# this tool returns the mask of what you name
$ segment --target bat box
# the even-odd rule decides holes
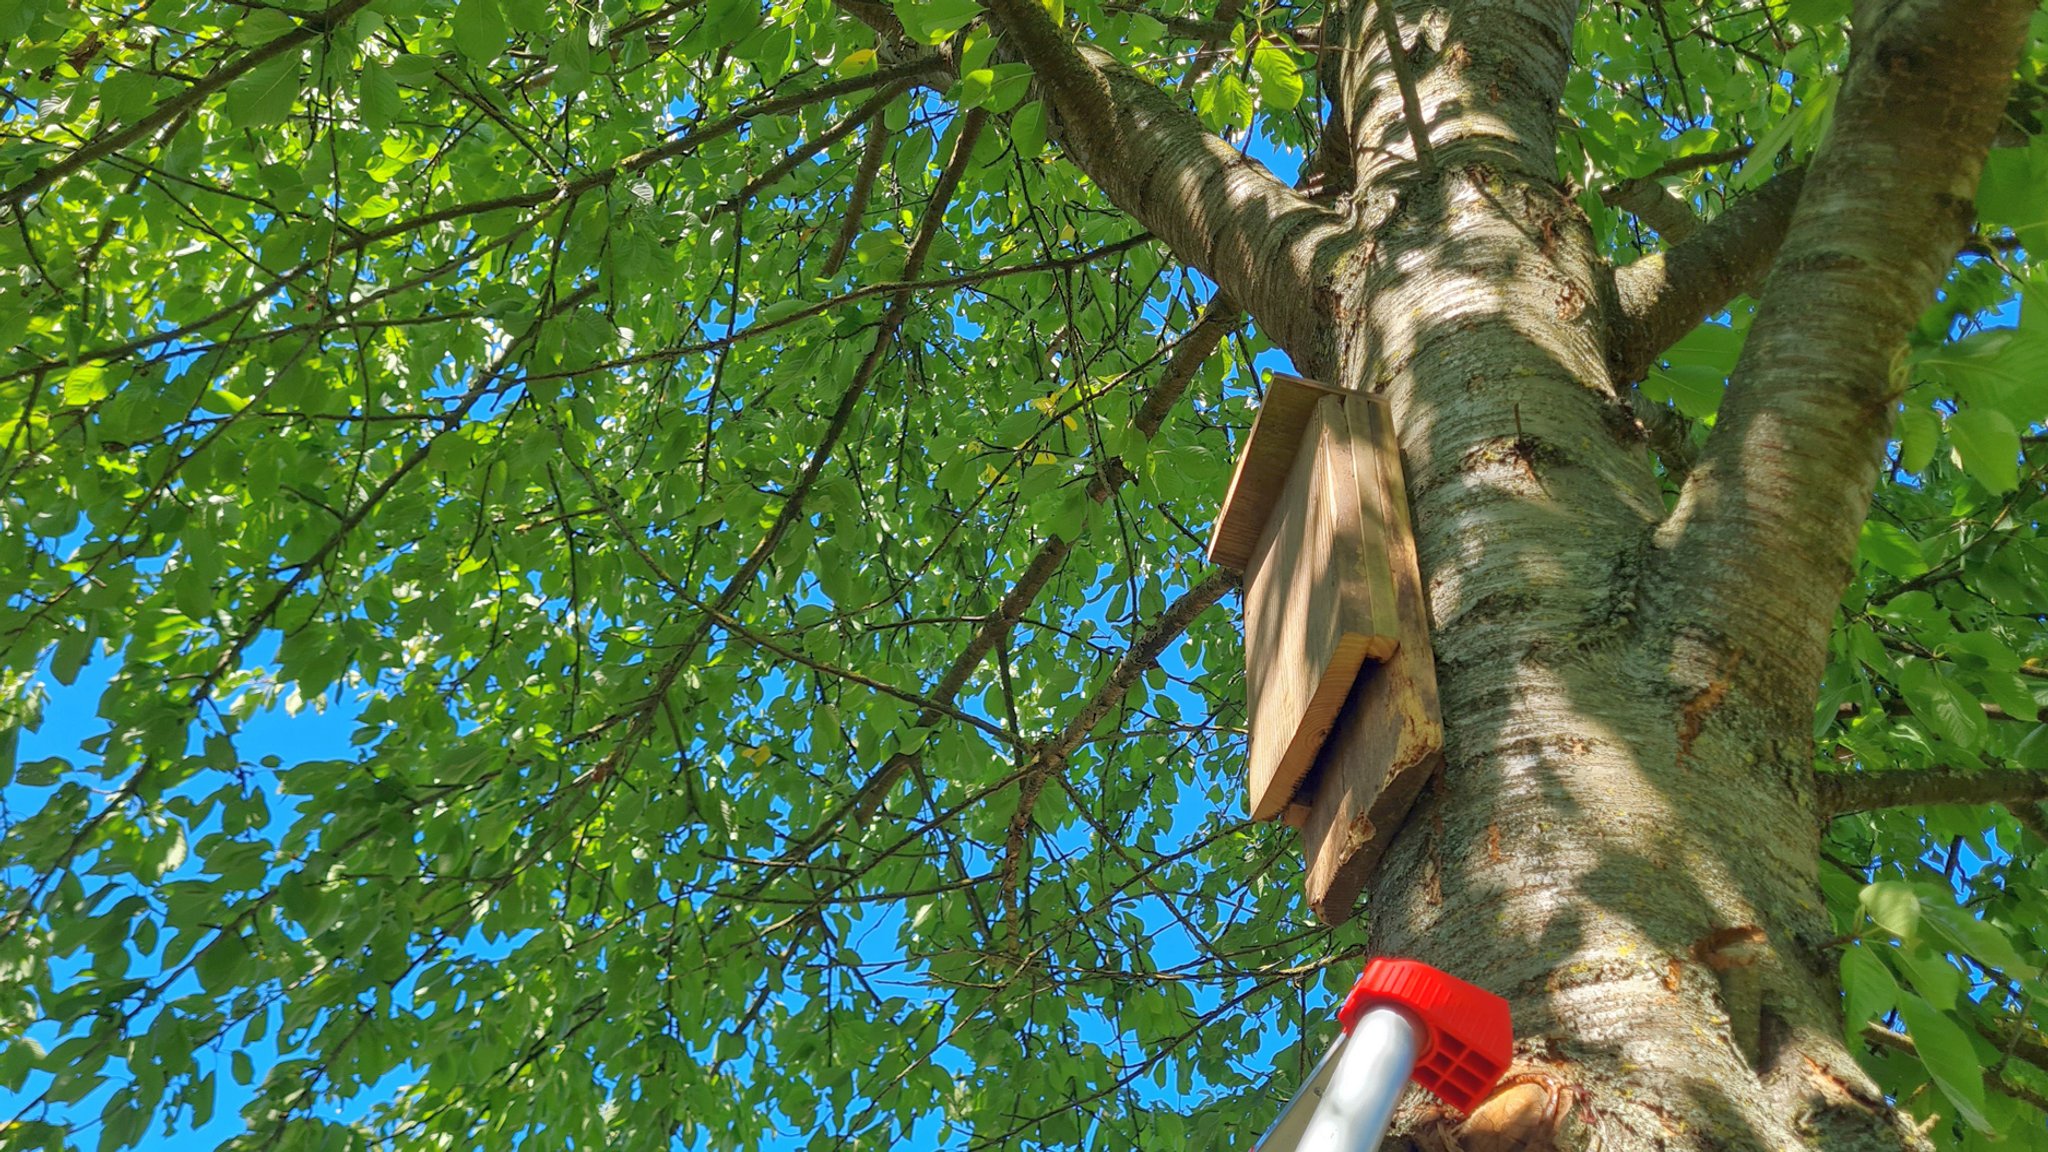
[[[1249,733],[1249,805],[1254,819],[1285,821],[1301,831],[1308,860],[1307,895],[1319,917],[1332,924],[1348,919],[1368,877],[1423,784],[1440,764],[1442,736],[1427,618],[1394,429],[1385,398],[1276,373],[1240,457],[1208,548],[1211,562],[1242,570]]]

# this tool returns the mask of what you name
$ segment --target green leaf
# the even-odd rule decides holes
[[[978,0],[893,0],[894,11],[911,40],[926,44],[938,44],[971,22],[981,12]]]
[[[150,845],[154,858],[146,861],[143,874],[146,879],[157,881],[183,864],[187,857],[188,847],[184,829],[181,824],[174,823],[168,829],[151,840]]]
[[[496,0],[459,0],[452,17],[452,24],[455,46],[462,55],[474,64],[484,64],[496,59],[504,50],[510,31],[505,15]]]
[[[1987,409],[1968,408],[1955,413],[1948,418],[1948,432],[1958,463],[1964,470],[1994,493],[2010,492],[2018,488],[2020,443],[2018,432],[2005,414]]]
[[[224,931],[194,958],[194,969],[204,990],[210,993],[216,993],[239,984],[251,958],[246,945],[239,935],[231,931]]]
[[[1922,408],[1910,408],[1898,414],[1897,430],[1900,466],[1908,472],[1923,473],[1934,458],[1941,427],[1939,417],[1930,410]]]
[[[1825,73],[1799,86],[1802,101],[1776,120],[1768,131],[1758,138],[1732,183],[1738,191],[1748,191],[1760,185],[1774,174],[1776,157],[1789,146],[1800,152],[1810,146],[1831,114],[1840,80],[1839,74]]]
[[[1892,949],[1888,955],[1904,971],[1913,990],[1944,1011],[1952,1010],[1964,988],[1963,975],[1946,955],[1923,943],[1915,943],[1908,946]]]
[[[1775,120],[1769,129],[1756,140],[1733,180],[1732,185],[1737,191],[1744,192],[1752,190],[1774,174],[1776,157],[1791,143],[1799,121],[1798,109],[1792,109]]]
[[[1940,645],[1939,654],[1957,658],[1960,666],[2010,672],[2022,666],[2022,660],[2002,638],[1990,631],[1956,632]]]
[[[1974,678],[1988,697],[2013,719],[2032,723],[2040,717],[2042,708],[2033,692],[2028,679],[2016,673],[1991,670],[1978,673]]]
[[[1094,501],[1088,497],[1086,484],[1072,483],[1059,490],[1057,496],[1048,502],[1049,506],[1042,522],[1046,532],[1069,542],[1077,540],[1082,532],[1089,512],[1094,506]]]
[[[1810,27],[1816,27],[1840,22],[1848,17],[1850,10],[1849,0],[1786,0],[1786,11],[1789,18]]]
[[[1917,930],[1920,908],[1919,896],[1908,884],[1898,881],[1881,881],[1865,886],[1859,896],[1859,903],[1865,912],[1879,927],[1903,940],[1912,940]]]
[[[1727,370],[1717,363],[1704,363],[1674,357],[1666,366],[1653,369],[1644,383],[1645,393],[1655,400],[1674,402],[1681,413],[1691,419],[1705,419],[1715,415],[1725,393]]]
[[[1844,988],[1844,1012],[1847,1035],[1853,1040],[1867,1022],[1887,1015],[1895,1007],[1900,996],[1900,990],[1895,978],[1869,945],[1852,942],[1842,950],[1841,977]]]
[[[61,684],[68,686],[75,682],[78,673],[92,653],[94,637],[92,633],[83,629],[67,628],[60,634],[52,657],[51,668],[53,677]]]
[[[983,31],[968,34],[958,58],[957,70],[960,76],[979,69],[993,67],[997,38]]]
[[[233,40],[246,47],[256,47],[270,42],[295,30],[298,24],[285,12],[267,8],[252,8],[247,10],[240,21],[232,29]]]
[[[2036,136],[2026,148],[1997,148],[1988,155],[1978,189],[1977,204],[1979,214],[1987,223],[2011,227],[2031,252],[2048,243],[2048,139]]]
[[[366,63],[358,77],[358,89],[362,115],[367,126],[380,133],[392,124],[402,106],[401,95],[396,81],[387,69],[375,63]]]
[[[145,1128],[150,1115],[137,1102],[133,1086],[115,1092],[105,1104],[100,1115],[101,1127],[97,1144],[98,1152],[109,1152],[132,1145]]]
[[[1929,566],[1917,542],[1897,526],[1875,519],[1868,519],[1863,523],[1859,540],[1859,555],[1892,576],[1903,580],[1920,576],[1929,570]]]
[[[2033,771],[2048,772],[2048,723],[2038,724],[2016,747],[2012,759],[2017,766]]]
[[[100,109],[103,119],[108,122],[119,122],[131,120],[148,109],[155,87],[155,80],[145,72],[137,70],[116,70],[109,73],[99,88]]]
[[[1256,104],[1251,92],[1234,72],[1223,72],[1207,78],[1197,90],[1196,106],[1205,124],[1213,131],[1223,131],[1249,126],[1256,111]]]
[[[1932,347],[1914,357],[1918,374],[1953,391],[1969,409],[1989,409],[2003,414],[2015,427],[2025,427],[2048,418],[2048,334],[2024,329],[1992,328]]]
[[[1253,52],[1252,67],[1259,79],[1258,90],[1258,102],[1270,112],[1287,112],[1293,110],[1301,101],[1306,88],[1291,54],[1269,43],[1261,43]]]
[[[1973,751],[1984,746],[1990,734],[1990,723],[1979,701],[1938,665],[1929,661],[1911,661],[1901,668],[1898,680],[1899,686],[1914,714],[1943,739],[1963,749]]]
[[[998,113],[1007,113],[1019,105],[1029,90],[1031,75],[1029,68],[1021,64],[997,64],[994,70],[995,76],[988,102],[990,109]],[[982,139],[985,144],[991,139],[985,135]]]
[[[555,31],[555,19],[548,0],[503,0],[504,12],[510,27],[532,41],[547,37]]]
[[[2039,974],[2039,965],[2022,957],[2009,935],[1997,926],[1974,916],[1967,910],[1943,902],[1924,901],[1922,919],[1961,952],[2013,979],[2032,980]]]
[[[258,66],[228,86],[224,93],[224,108],[229,124],[238,129],[253,129],[281,122],[290,115],[302,81],[302,63],[299,51],[288,50]]]
[[[872,49],[862,49],[848,54],[837,61],[834,66],[835,75],[845,79],[870,74],[877,70],[877,53]]]
[[[961,104],[973,107],[985,107],[990,101],[991,90],[995,80],[995,74],[993,68],[981,68],[962,74],[958,95]]]
[[[61,393],[61,402],[68,406],[86,406],[108,399],[113,393],[114,383],[105,364],[81,364],[71,369],[64,377]]]
[[[228,415],[238,412],[247,407],[251,398],[223,389],[214,389],[202,398],[199,407],[205,411]]]
[[[402,53],[393,58],[388,65],[389,72],[397,82],[420,87],[432,80],[439,66],[439,61],[432,56],[415,53]]]
[[[1011,135],[1020,157],[1027,160],[1038,158],[1044,148],[1047,138],[1045,112],[1042,102],[1034,101],[1019,108],[1013,115],[1011,121]]]
[[[1955,1107],[1965,1121],[1981,1131],[1988,1131],[1982,1069],[1975,1050],[1962,1029],[1954,1020],[1917,996],[1908,993],[1901,996],[1898,1006],[1921,1062],[1936,1085]]]

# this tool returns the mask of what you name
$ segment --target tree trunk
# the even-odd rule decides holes
[[[1785,566],[1795,594],[1760,579],[1751,594],[1795,600],[1798,623],[1721,629],[1684,601],[1685,575],[1662,556],[1664,505],[1624,392],[1608,375],[1608,315],[1595,304],[1603,272],[1584,218],[1555,175],[1554,103],[1570,65],[1572,2],[1490,6],[1483,21],[1411,4],[1400,22],[1428,139],[1419,159],[1383,41],[1351,27],[1361,73],[1347,78],[1361,186],[1371,188],[1368,258],[1347,267],[1322,369],[1351,387],[1389,392],[1397,414],[1431,613],[1446,734],[1446,769],[1399,834],[1370,890],[1372,950],[1419,957],[1480,981],[1515,1005],[1519,1076],[1530,1086],[1501,1095],[1463,1129],[1467,1149],[1512,1132],[1569,1147],[1894,1148],[1922,1143],[1846,1051],[1818,874],[1821,821],[1813,804],[1811,719],[1833,606],[1841,591],[1885,433],[1839,438],[1854,515],[1826,528],[1834,569]],[[1868,355],[1884,357],[1939,282],[1938,267],[1902,286],[1911,302],[1873,326]],[[1932,257],[1944,268],[1963,232],[1958,219]],[[1442,1121],[1425,1109],[1409,1117],[1423,1144]],[[1889,381],[1883,362],[1860,365],[1863,380]]]
[[[1663,501],[1624,393],[1608,380],[1598,258],[1584,216],[1554,175],[1553,101],[1568,68],[1572,3],[1514,5],[1460,31],[1456,66],[1432,67],[1449,22],[1401,22],[1434,163],[1418,161],[1384,44],[1357,26],[1354,151],[1370,200],[1368,257],[1348,265],[1317,370],[1394,400],[1433,624],[1446,736],[1446,772],[1418,804],[1373,881],[1369,906],[1374,952],[1415,956],[1478,980],[1515,1005],[1519,1074],[1542,1088],[1504,1094],[1479,1126],[1546,1127],[1571,1146],[1597,1127],[1605,1147],[1794,1147],[1828,1132],[1827,1146],[1898,1147],[1908,1139],[1843,1047],[1826,976],[1828,927],[1815,875],[1819,830],[1807,791],[1807,721],[1778,726],[1784,756],[1750,760],[1718,733],[1757,722],[1722,708],[1727,658],[1700,645],[1673,652],[1637,592]]]
[[[1901,340],[1954,255],[2028,7],[1914,1],[1864,6],[1838,113],[1802,191],[1795,175],[1673,260],[1615,286],[1574,197],[1556,175],[1555,109],[1572,63],[1573,0],[1353,3],[1325,22],[1325,50],[1342,52],[1320,166],[1350,198],[1341,208],[1309,201],[1272,182],[1107,58],[1070,46],[1032,0],[992,0],[1006,36],[1032,64],[1059,117],[1063,145],[1117,203],[1219,282],[1311,376],[1392,399],[1430,609],[1445,731],[1445,766],[1398,833],[1369,889],[1371,950],[1427,960],[1510,999],[1518,1041],[1511,1085],[1463,1125],[1412,1098],[1404,1130],[1421,1148],[1905,1148],[1925,1145],[1846,1050],[1817,870],[1823,821],[1814,802],[1811,723],[1829,626],[1887,432]],[[1721,428],[1671,516],[1617,366],[1638,367],[1759,274],[1780,242],[1798,256],[1775,314],[1769,289],[1750,344],[1817,294],[1855,315],[1771,353],[1842,362],[1788,382],[1748,359],[1733,378]],[[1774,427],[1848,419],[1822,452],[1770,439]],[[1777,454],[1752,492],[1741,485],[1751,434]],[[1713,274],[1665,293],[1657,285],[1686,266]],[[1831,212],[1882,217],[1874,227],[1847,226]]]

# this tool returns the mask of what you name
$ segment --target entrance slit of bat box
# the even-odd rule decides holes
[[[1386,399],[1276,373],[1241,454],[1208,547],[1211,562],[1242,570],[1246,639],[1250,808],[1254,819],[1285,821],[1301,831],[1308,863],[1306,887],[1311,907],[1328,924],[1348,920],[1367,879],[1441,757],[1442,735],[1426,612],[1394,428]]]

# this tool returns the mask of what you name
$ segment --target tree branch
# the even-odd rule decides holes
[[[1744,696],[1791,710],[1809,709],[1823,668],[1831,619],[1853,566],[1857,535],[1875,485],[1894,404],[1905,383],[1904,342],[1968,234],[1974,194],[2033,7],[2032,0],[1901,0],[1888,6],[1859,6],[1859,32],[1830,126],[1815,155],[1710,438],[1656,537],[1655,569],[1686,592],[1664,608],[1666,626],[1737,655]],[[1642,313],[1641,332],[1675,332],[1700,310],[1698,296],[1682,310],[1673,303]],[[1648,334],[1629,342],[1624,367],[1646,363],[1659,338]]]
[[[1057,735],[1041,746],[1019,781],[1020,800],[1008,828],[1002,866],[999,903],[1009,905],[1015,894],[1019,872],[1024,864],[1035,803],[1048,780],[1157,659],[1166,646],[1181,635],[1199,615],[1237,585],[1235,574],[1217,569],[1167,607],[1145,632],[1135,637],[1111,673]]]
[[[1699,230],[1702,222],[1689,203],[1659,180],[1645,177],[1628,181],[1603,190],[1601,197],[1605,203],[1631,213],[1661,236],[1667,245],[1675,245],[1687,239]]]
[[[1342,216],[1311,201],[1204,128],[1183,104],[1097,49],[1073,44],[1038,0],[988,0],[1006,46],[1030,66],[1056,121],[1063,150],[1113,202],[1165,242],[1177,257],[1201,271],[1242,304],[1276,342],[1299,357],[1319,338],[1315,288],[1347,249],[1359,242]]]
[[[1614,272],[1615,303],[1608,354],[1610,372],[1616,385],[1639,382],[1658,355],[1741,292],[1757,290],[1785,238],[1804,180],[1804,172],[1794,169],[1775,176],[1753,194],[1738,199],[1713,220],[1693,231],[1665,252],[1649,255]],[[1653,193],[1661,198],[1668,195],[1659,184]],[[1652,221],[1667,237],[1673,234]]]
[[[2048,818],[2038,806],[2021,806],[2007,809],[2020,826],[2045,844],[2048,844]]]
[[[1199,39],[1201,46],[1179,84],[1181,91],[1189,91],[1221,61],[1224,55],[1222,46],[1241,16],[1247,0],[1220,0],[1215,17],[1206,22],[1207,30]]]
[[[2028,724],[2048,722],[2048,708],[2040,708],[2032,715],[2015,715],[2006,711],[2001,705],[1990,701],[1980,701],[1979,705],[1987,717],[1994,720],[2017,720]],[[1902,716],[1909,714],[1911,710],[1902,699],[1893,698],[1884,702],[1882,710],[1886,715]],[[1838,705],[1837,716],[1852,717],[1863,714],[1863,708],[1858,702],[1848,701]],[[1910,583],[1916,583],[1926,578],[1923,576]],[[1908,590],[1902,587],[1899,591]]]
[[[1993,1022],[1979,1022],[1977,1026],[1981,1035],[1996,1046],[2009,1057],[2025,1062],[2040,1072],[2048,1075],[2048,1043],[2039,1027],[2030,1020],[2023,1017],[2001,1016]]]
[[[784,496],[776,518],[711,604],[711,612],[702,613],[700,624],[657,673],[651,690],[629,714],[610,718],[597,730],[631,717],[625,736],[591,773],[602,782],[633,754],[652,726],[658,707],[721,615],[733,606],[749,589],[797,517],[889,350],[909,310],[913,292],[907,287],[890,295],[869,351],[842,394],[824,432]],[[949,205],[971,159],[972,150],[986,121],[986,112],[976,109],[966,112],[951,156],[935,183],[924,217],[906,253],[902,281],[912,283],[920,272]]]
[[[177,95],[156,105],[149,113],[122,128],[93,138],[52,164],[35,171],[0,194],[0,205],[20,211],[30,198],[50,188],[65,177],[91,163],[148,136],[201,104],[210,96],[269,60],[299,49],[332,31],[337,24],[368,5],[369,0],[343,0],[322,12],[304,14],[298,27],[208,72]]]
[[[881,88],[864,103],[826,131],[801,143],[761,174],[748,181],[740,191],[726,201],[724,207],[729,209],[745,205],[758,194],[795,170],[812,157],[825,150],[869,121],[877,119],[890,102],[911,86],[911,80],[899,79]]]
[[[1687,155],[1669,160],[1651,173],[1618,183],[1602,190],[1601,198],[1606,204],[1628,211],[1657,232],[1669,246],[1683,241],[1699,229],[1701,221],[1686,200],[1662,183],[1667,178],[1742,159],[1751,151],[1747,144],[1720,151]]]
[[[444,436],[458,426],[479,403],[492,393],[548,322],[578,307],[598,291],[595,279],[542,311],[525,331],[507,343],[475,377],[471,385],[448,411],[441,426],[424,437],[388,475],[338,520],[336,526],[249,617],[237,635],[223,648],[210,671],[203,676],[185,703],[193,708],[210,698],[222,679],[237,667],[243,653],[264,632],[288,600],[315,574],[324,573],[327,560],[402,481],[423,464]]]
[[[1158,12],[1143,4],[1127,2],[1123,0],[1110,0],[1102,5],[1106,11],[1144,16],[1160,24],[1169,35],[1179,39],[1190,40],[1208,45],[1229,35],[1232,25],[1224,23],[1220,16],[1206,19]],[[1234,8],[1241,9],[1242,4],[1235,4]]]
[[[115,345],[76,352],[66,357],[32,362],[0,374],[0,383],[54,371],[75,362],[121,358],[146,349],[177,345],[181,354],[226,345],[226,341],[196,349],[183,338],[268,300],[309,272],[329,268],[342,256],[365,250],[372,245],[466,217],[510,209],[548,206],[551,211],[617,179],[690,154],[702,145],[736,131],[754,119],[821,102],[909,77],[931,74],[941,63],[933,58],[919,58],[858,77],[827,82],[814,87],[767,98],[698,125],[682,136],[628,155],[609,167],[591,171],[561,185],[450,205],[367,231],[346,230],[316,254],[272,277],[253,290],[199,318],[171,329],[154,331]],[[862,295],[896,289],[885,285],[862,290]],[[795,321],[785,316],[777,326]],[[841,302],[854,298],[850,292]]]
[[[1889,1048],[1917,1058],[1919,1054],[1916,1043],[1906,1034],[1895,1031],[1875,1022],[1866,1022],[1861,1031],[1862,1038],[1872,1046]],[[2044,1113],[2048,1113],[2048,1096],[2037,1091],[2001,1072],[1996,1075],[1996,1089]]]
[[[933,701],[949,705],[992,651],[1001,643],[1058,571],[1071,551],[1071,543],[1054,533],[1045,540],[1001,602],[996,613],[986,618],[928,695]],[[1149,440],[1155,435],[1202,364],[1240,320],[1240,313],[1233,301],[1221,296],[1212,299],[1202,318],[1176,345],[1161,379],[1140,407],[1132,426]],[[922,751],[895,754],[859,788],[852,800],[783,852],[785,857],[800,857],[814,850],[848,814],[858,818],[874,809],[904,775],[921,765]],[[1123,468],[1107,464],[1090,483],[1088,495],[1101,504],[1129,477]],[[914,726],[927,727],[939,721],[939,714],[919,713]]]
[[[1974,805],[1997,803],[2009,806],[2048,801],[2048,773],[2015,768],[1967,772],[1946,766],[1919,770],[1832,772],[1816,776],[1816,799],[1823,816],[1828,818],[1881,809],[1949,804]]]
[[[1668,474],[1682,482],[1689,473],[1697,457],[1697,449],[1692,438],[1693,423],[1668,405],[1652,401],[1637,390],[1630,393],[1631,412],[1644,431],[1647,440]]]
[[[859,164],[851,185],[842,225],[826,258],[822,270],[827,277],[836,275],[866,223],[867,206],[883,162],[886,158],[890,134],[884,130],[882,118],[878,115],[870,124],[864,139]]]

